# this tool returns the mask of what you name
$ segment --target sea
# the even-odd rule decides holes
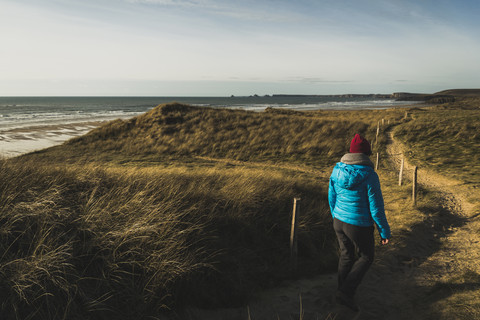
[[[255,96],[207,97],[0,97],[0,157],[12,157],[29,152],[59,144],[73,137],[83,134],[107,121],[130,118],[146,112],[158,105],[171,102],[178,102],[203,107],[241,109],[260,112],[270,107],[279,109],[306,110],[344,110],[388,108],[408,104],[391,99],[368,96],[299,96],[287,95]]]
[[[184,103],[199,106],[218,108],[241,109],[256,111],[262,111],[269,107],[282,109],[305,110],[338,109],[336,110],[386,108],[406,104],[406,102],[401,102],[390,99],[355,97],[321,96],[249,96],[247,97],[0,97],[0,132],[6,129],[19,128],[39,125],[75,123],[133,117],[145,112],[160,104],[172,102]]]

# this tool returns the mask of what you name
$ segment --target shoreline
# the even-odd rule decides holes
[[[68,123],[63,124],[59,123],[55,124],[36,125],[27,127],[0,130],[0,159],[6,159],[11,158],[32,152],[59,145],[72,138],[85,134],[94,129],[112,120],[96,120]]]

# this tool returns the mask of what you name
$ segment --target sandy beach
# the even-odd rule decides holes
[[[4,130],[0,129],[0,157],[4,158],[8,158],[58,145],[74,137],[82,135],[97,127],[109,121],[103,120],[101,121],[92,121],[75,123],[42,125]]]

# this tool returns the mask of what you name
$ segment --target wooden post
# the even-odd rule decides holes
[[[299,213],[298,202],[302,199],[300,198],[294,198],[293,212],[292,217],[291,231],[290,240],[291,264],[294,271],[297,269],[297,256],[298,252],[297,233],[297,217]]]
[[[379,164],[379,154],[377,151],[376,160],[375,170],[378,170]]]
[[[383,117],[382,122],[382,128],[385,124],[385,119]]]
[[[417,188],[417,166],[415,166],[414,169],[413,174],[413,178],[412,183],[413,181],[412,195],[413,205],[416,206],[416,200],[417,196],[416,198]]]
[[[402,156],[400,168],[399,179],[399,186],[402,186],[403,177],[404,165],[404,157]]]
[[[405,111],[405,114],[404,119],[407,119],[408,117],[408,111]]]
[[[378,121],[377,124],[377,129],[376,133],[375,142],[372,147],[372,149],[375,147],[377,147],[379,133],[380,131],[380,121]]]

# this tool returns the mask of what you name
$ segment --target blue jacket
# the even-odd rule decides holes
[[[340,162],[333,169],[330,179],[328,196],[332,217],[342,221],[346,223],[358,226],[371,226],[375,223],[382,239],[387,239],[391,237],[390,229],[385,215],[383,198],[378,176],[372,167],[364,165],[353,165]]]

